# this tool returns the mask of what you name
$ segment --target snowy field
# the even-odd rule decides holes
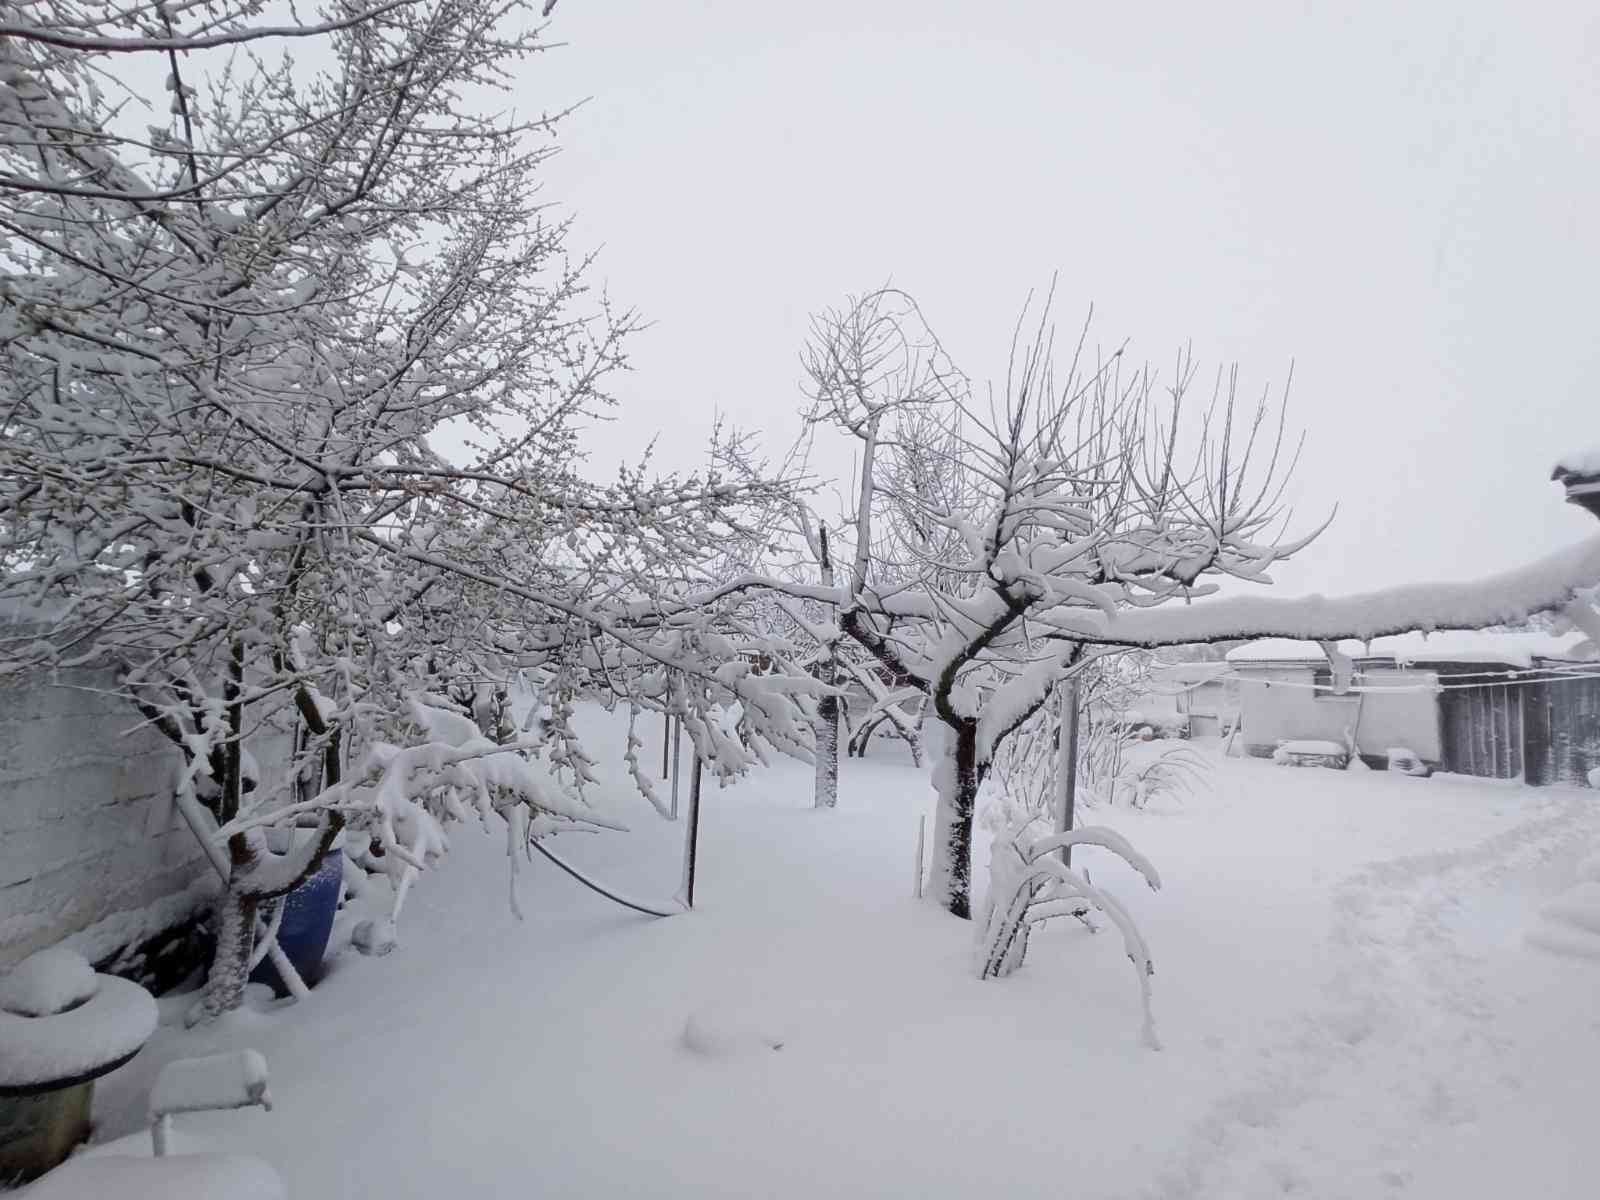
[[[1105,851],[1080,849],[1075,860],[1133,909],[1153,948],[1160,1052],[1141,1046],[1135,984],[1115,933],[1060,921],[1036,937],[1022,972],[994,983],[972,977],[970,926],[910,897],[917,818],[932,807],[926,776],[878,745],[873,760],[844,762],[840,809],[811,811],[809,769],[791,761],[704,797],[696,912],[659,921],[624,912],[535,858],[520,880],[526,922],[509,912],[503,835],[456,827],[451,856],[411,892],[395,954],[368,960],[345,948],[309,1001],[296,1008],[257,1004],[195,1034],[181,1031],[182,997],[163,1001],[163,1029],[136,1061],[99,1085],[99,1137],[139,1129],[146,1090],[163,1060],[216,1048],[259,1047],[271,1062],[276,1109],[180,1118],[180,1133],[268,1158],[298,1197],[1032,1197],[1590,1197],[1600,1193],[1600,1144],[1592,1125],[1600,1068],[1600,962],[1583,956],[1591,934],[1539,914],[1578,884],[1582,861],[1600,846],[1596,794],[1444,778],[1421,780],[1217,760],[1212,793],[1147,811],[1091,809],[1087,821],[1114,825],[1157,863],[1166,886],[1152,894]],[[657,818],[612,763],[604,796],[634,832],[559,838],[556,848],[603,879],[642,897],[667,898],[677,889],[683,828]],[[1555,954],[1530,944],[1529,933],[1581,953]],[[641,756],[659,763],[658,727]]]

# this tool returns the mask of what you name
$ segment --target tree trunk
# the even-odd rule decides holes
[[[838,790],[840,705],[839,696],[828,695],[819,699],[815,726],[816,732],[814,759],[815,765],[814,806],[819,809],[830,809],[836,807]]]
[[[941,759],[935,771],[936,807],[933,853],[926,896],[963,920],[971,917],[970,874],[972,821],[981,775],[977,767],[977,721],[968,719],[953,728],[947,724]]]
[[[231,884],[218,902],[215,953],[207,978],[203,1001],[189,1016],[188,1023],[210,1022],[223,1013],[240,1007],[253,945],[258,904],[255,896],[237,891]]]

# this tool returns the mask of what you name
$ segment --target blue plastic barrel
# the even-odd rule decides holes
[[[317,871],[280,901],[286,906],[276,938],[287,957],[308,987],[313,986],[322,978],[324,957],[337,911],[343,883],[343,858],[342,839],[336,839],[334,845],[320,858]],[[289,993],[270,958],[264,957],[250,976],[251,981],[267,983],[280,998]]]

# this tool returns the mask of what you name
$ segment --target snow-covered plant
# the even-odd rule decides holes
[[[1154,742],[1139,745],[1129,754],[1116,775],[1111,778],[1107,794],[1110,801],[1142,809],[1153,800],[1181,801],[1203,791],[1211,773],[1211,765],[1200,752],[1188,746]]]
[[[1139,727],[1132,718],[1136,705],[1152,691],[1151,655],[1132,651],[1089,658],[1076,669],[1078,716],[1075,803],[1089,809],[1100,803],[1124,802],[1141,793],[1140,771],[1152,769],[1142,794],[1148,796],[1165,785],[1183,784],[1185,792],[1205,774],[1205,760],[1185,748],[1156,745],[1157,756],[1170,752],[1174,755],[1172,770],[1155,769],[1145,745],[1129,738]],[[990,779],[991,798],[984,811],[984,825],[992,831],[1034,822],[1039,830],[1052,829],[1058,796],[1060,705],[1042,706],[996,749]]]
[[[1073,845],[1096,845],[1115,853],[1143,877],[1151,889],[1160,889],[1160,878],[1153,865],[1116,832],[1106,829],[1081,829],[1034,839],[1019,830],[995,839],[991,846],[990,889],[978,915],[976,965],[980,979],[1004,977],[1022,966],[1031,926],[1058,917],[1084,917],[1092,910],[1104,913],[1121,934],[1125,950],[1138,978],[1143,1018],[1142,1034],[1149,1047],[1159,1048],[1150,1001],[1150,978],[1154,972],[1148,947],[1127,911],[1114,897],[1093,886],[1086,875],[1066,865],[1058,855]]]

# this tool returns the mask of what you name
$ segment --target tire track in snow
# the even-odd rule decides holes
[[[1326,989],[1331,1005],[1293,1019],[1287,1034],[1257,1050],[1260,1061],[1252,1080],[1215,1103],[1168,1166],[1137,1195],[1146,1200],[1234,1200],[1283,1195],[1403,1197],[1408,1187],[1420,1129],[1470,1125],[1481,1117],[1472,1095],[1486,1080],[1503,1076],[1510,1040],[1497,1031],[1475,956],[1462,946],[1448,918],[1465,898],[1557,854],[1581,851],[1592,801],[1582,794],[1551,794],[1536,814],[1470,846],[1368,863],[1343,879],[1333,890],[1334,927],[1327,939],[1337,962]]]

